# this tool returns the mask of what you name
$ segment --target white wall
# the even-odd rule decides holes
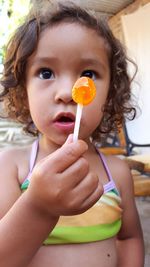
[[[132,142],[139,144],[150,144],[150,4],[147,4],[134,13],[127,15],[122,16],[122,23],[125,41],[125,43],[128,49],[129,56],[133,58],[136,62],[138,66],[138,74],[133,84],[132,91],[136,98],[138,104],[141,110],[138,114],[137,118],[133,121],[126,124],[129,137]]]

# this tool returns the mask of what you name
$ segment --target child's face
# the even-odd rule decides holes
[[[97,90],[96,96],[93,102],[83,108],[79,137],[82,139],[87,140],[100,123],[103,115],[102,108],[106,100],[108,94],[110,79],[110,73],[107,49],[104,40],[93,30],[87,28],[76,23],[67,23],[65,22],[47,29],[42,32],[40,38],[37,49],[33,55],[29,58],[27,66],[26,82],[29,102],[29,106],[32,118],[39,131],[48,139],[58,145],[62,145],[69,134],[73,132],[76,112],[76,105],[73,101],[71,95],[73,86],[76,80],[81,76],[88,76],[94,80]]]

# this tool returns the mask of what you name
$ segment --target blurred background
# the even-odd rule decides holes
[[[135,191],[135,197],[141,220],[144,234],[145,248],[146,252],[145,267],[150,266],[150,232],[149,228],[150,222],[150,140],[150,79],[149,71],[150,67],[150,0],[117,0],[113,1],[107,0],[69,0],[94,11],[98,17],[103,16],[108,22],[114,34],[125,46],[128,56],[135,61],[138,67],[138,71],[133,83],[132,84],[132,100],[134,104],[138,106],[138,110],[137,115],[134,121],[126,121],[124,125],[121,125],[119,132],[112,133],[102,138],[101,143],[97,143],[97,145],[102,152],[106,154],[113,154],[127,161],[131,170],[133,178]],[[32,3],[35,7],[39,2],[44,5],[47,2],[52,2],[55,0],[0,0],[0,77],[3,70],[3,62],[6,44],[9,38],[17,26],[23,19],[29,9]],[[7,119],[0,119],[0,150],[7,147],[25,145],[33,141],[33,137],[24,134],[21,127],[23,126]],[[128,65],[129,73],[133,73],[132,65]],[[65,2],[65,0],[59,0]]]

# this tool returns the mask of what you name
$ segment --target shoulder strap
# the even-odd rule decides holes
[[[106,160],[103,154],[99,151],[98,152],[98,153],[103,164],[105,170],[109,179],[109,181],[113,181],[112,176],[106,162]]]
[[[101,160],[105,170],[108,177],[109,181],[108,183],[104,184],[104,193],[111,191],[111,190],[116,189],[117,193],[118,191],[115,184],[110,171],[107,165],[105,157],[96,147],[96,149]]]
[[[39,143],[39,141],[37,138],[33,143],[32,145],[30,157],[29,166],[29,172],[32,172],[35,162],[37,155]]]
[[[37,155],[39,143],[39,141],[37,138],[33,143],[32,145],[30,157],[29,162],[29,172],[25,179],[24,180],[22,184],[23,184],[28,180],[29,182],[32,172],[35,162]]]

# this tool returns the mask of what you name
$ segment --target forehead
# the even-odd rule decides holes
[[[103,64],[108,64],[108,46],[104,38],[99,35],[95,30],[87,27],[78,23],[60,22],[62,23],[48,27],[41,32],[36,52],[35,51],[34,56],[45,57],[55,57],[64,58],[65,60],[69,60],[77,58],[93,58],[99,60],[103,62]]]

